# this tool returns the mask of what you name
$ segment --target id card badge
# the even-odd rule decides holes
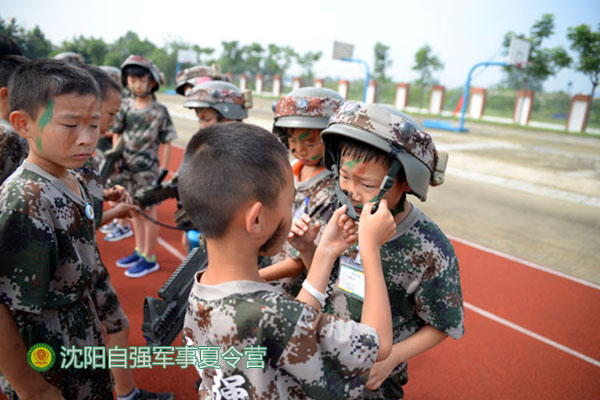
[[[365,280],[364,270],[359,260],[355,260],[346,256],[342,256],[340,259],[340,267],[337,285],[339,289],[345,292],[359,300],[364,302]]]

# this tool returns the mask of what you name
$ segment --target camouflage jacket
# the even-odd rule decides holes
[[[155,100],[147,107],[141,110],[136,109],[133,97],[124,98],[120,109],[116,116],[112,131],[118,134],[123,134],[124,139],[123,160],[123,169],[134,172],[145,171],[158,171],[159,157],[158,152],[160,143],[167,143],[175,139],[177,135],[168,111],[166,107]]]
[[[29,147],[27,141],[15,132],[7,121],[0,119],[0,184],[17,169],[17,168],[28,155],[29,151]]]
[[[300,215],[305,211],[304,206],[306,198],[309,198],[308,211],[312,223],[320,221],[321,225],[321,229],[317,238],[316,243],[320,240],[320,237],[327,223],[335,210],[335,205],[334,184],[333,175],[331,171],[324,169],[312,177],[307,180],[300,182],[298,178],[301,165],[300,161],[295,161],[292,165],[294,172],[294,181],[296,192],[293,207],[295,216]],[[302,282],[305,278],[307,274],[303,273],[295,277],[284,278],[273,283],[276,285],[281,285],[284,291],[294,297],[300,292]],[[286,241],[281,252],[276,256],[261,261],[261,266],[267,266],[284,260],[289,257],[297,259],[301,258],[299,252]]]
[[[61,181],[30,162],[25,162],[0,188],[0,302],[7,306],[11,312],[27,348],[36,343],[47,343],[55,350],[57,360],[54,366],[42,374],[48,381],[62,390],[66,399],[112,399],[112,384],[109,369],[61,369],[60,346],[82,348],[86,346],[104,346],[100,317],[96,304],[102,304],[104,310],[115,310],[115,305],[106,296],[95,291],[95,287],[105,287],[108,292],[114,292],[108,281],[108,276],[102,276],[102,267],[95,241],[95,224],[85,206],[92,201],[84,182],[80,180],[82,197],[75,194]],[[1,384],[5,392],[11,392],[8,382],[0,376]]]
[[[241,363],[232,366],[223,353],[224,361],[217,361],[215,366],[201,369],[202,382],[199,392],[199,399],[323,399],[351,399],[361,395],[366,379],[378,353],[378,338],[374,329],[369,326],[323,314],[317,310],[286,295],[266,283],[243,281],[235,281],[213,286],[198,284],[199,273],[189,298],[184,328],[184,337],[187,344],[195,346],[215,346],[218,352],[226,352],[232,346],[245,355],[246,366]],[[264,347],[263,357],[264,365],[249,364],[251,348]],[[199,348],[197,356],[206,363]]]
[[[464,332],[463,322],[464,318],[463,303],[458,262],[452,245],[437,225],[412,204],[412,209],[405,219],[399,223],[394,237],[380,248],[381,260],[391,306],[393,329],[393,342],[397,343],[411,336],[427,323],[455,339],[460,338]],[[340,267],[337,263],[332,272],[328,290],[329,296],[326,302],[325,311],[344,318],[360,321],[363,302],[338,288]],[[395,387],[401,391],[401,383],[388,381],[399,380],[406,382],[406,363],[402,363],[394,369],[390,377],[381,387]],[[401,397],[403,393],[384,394],[381,389],[379,394],[371,392],[366,395],[367,398],[378,398]]]

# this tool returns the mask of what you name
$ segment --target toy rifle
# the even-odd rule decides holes
[[[99,168],[103,184],[106,184],[109,178],[115,169],[116,162],[121,159],[124,146],[124,140],[121,136],[118,141],[116,146],[113,148],[104,152],[104,158],[101,162]]]
[[[202,245],[193,249],[158,292],[160,298],[146,297],[144,304],[144,320],[142,326],[142,331],[148,346],[170,346],[182,330],[190,292],[194,282],[194,276],[196,272],[206,269],[208,262],[206,248]]]
[[[162,169],[152,185],[139,189],[134,195],[134,202],[141,207],[145,208],[161,202],[169,198],[178,198],[177,185],[178,178],[176,174],[171,180],[162,183],[168,173],[168,169]]]

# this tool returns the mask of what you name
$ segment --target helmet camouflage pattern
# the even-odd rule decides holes
[[[53,57],[54,59],[76,64],[81,64],[85,63],[83,56],[81,54],[73,52],[61,52]]]
[[[113,66],[103,65],[105,66],[100,66],[100,67],[103,71],[107,73],[117,82],[121,82],[121,70],[118,68]]]
[[[309,87],[305,87],[294,90],[287,95],[280,98],[273,106],[274,116],[275,120],[273,129],[273,133],[277,134],[282,142],[288,147],[287,136],[285,128],[325,129],[329,123],[329,119],[345,100],[339,93],[333,90],[325,88]]]
[[[142,56],[134,55],[130,55],[123,63],[121,66],[121,78],[123,86],[127,88],[127,79],[126,68],[130,66],[138,66],[144,68],[149,71],[150,74],[156,83],[155,87],[152,90],[153,92],[157,90],[162,82],[161,75],[159,68],[150,60]]]
[[[184,88],[186,84],[193,86],[207,80],[197,81],[197,78],[210,78],[212,69],[208,66],[199,65],[179,71],[176,78],[176,92],[181,95],[185,95]]]
[[[229,120],[241,120],[248,117],[248,109],[252,106],[251,99],[249,102],[245,95],[238,87],[231,83],[223,81],[209,81],[198,84],[186,92],[186,96],[185,107],[194,109],[197,108],[212,108]]]
[[[331,119],[328,127],[322,132],[321,136],[326,148],[325,157],[325,164],[329,169],[335,161],[329,150],[338,151],[335,142],[336,137],[347,137],[367,144],[379,149],[393,157],[395,156],[402,165],[406,175],[406,179],[412,193],[425,202],[429,185],[435,186],[442,183],[447,159],[446,153],[437,152],[431,136],[409,117],[399,111],[392,108],[374,104],[367,104],[356,102],[345,102]]]

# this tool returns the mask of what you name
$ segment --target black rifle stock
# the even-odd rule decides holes
[[[151,186],[145,187],[137,191],[134,196],[134,202],[141,207],[145,208],[161,202],[169,198],[178,198],[177,185],[177,174],[170,180],[163,183],[163,181],[169,170],[163,169],[159,174],[156,180]]]
[[[190,292],[194,282],[194,274],[206,268],[208,261],[205,247],[201,245],[190,252],[186,258],[158,292],[160,299],[147,296],[144,302],[144,321],[142,325],[142,331],[148,346],[170,346],[182,330]]]
[[[118,160],[122,157],[124,142],[122,136],[118,141],[115,147],[103,153],[104,157],[99,166],[100,173],[102,181],[105,185],[109,178],[115,170],[115,165]]]

